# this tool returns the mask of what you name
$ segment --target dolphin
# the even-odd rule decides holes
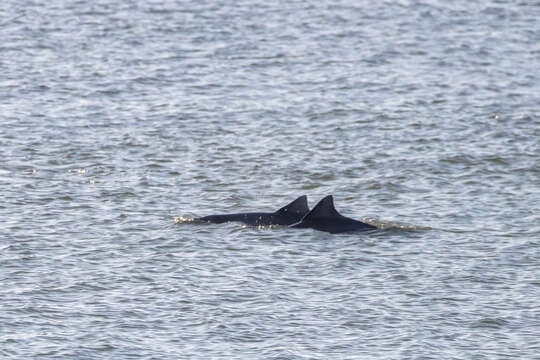
[[[257,212],[247,213],[224,214],[218,215],[211,215],[194,219],[193,222],[206,222],[219,224],[221,223],[234,221],[246,223],[246,225],[257,226],[279,225],[283,225],[287,226],[293,224],[298,223],[309,211],[307,200],[307,196],[303,195],[280,209],[272,213]]]
[[[311,228],[332,233],[338,233],[356,231],[365,231],[377,229],[377,227],[343,216],[335,209],[332,195],[329,195],[324,198],[308,213],[303,217],[301,221],[290,226],[293,228]]]

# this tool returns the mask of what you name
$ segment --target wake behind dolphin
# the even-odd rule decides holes
[[[280,209],[272,213],[257,212],[243,213],[227,214],[211,215],[199,218],[193,219],[194,222],[206,222],[219,224],[221,223],[234,221],[243,223],[247,225],[256,226],[283,225],[287,226],[298,222],[310,211],[307,202],[307,196],[303,195]]]

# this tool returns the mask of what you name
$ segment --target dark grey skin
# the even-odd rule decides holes
[[[256,212],[250,213],[241,213],[217,215],[212,215],[194,219],[195,222],[206,222],[219,224],[221,223],[234,221],[237,222],[241,222],[247,225],[254,226],[282,225],[287,226],[298,222],[310,211],[307,202],[307,197],[303,195],[287,205],[273,213]]]
[[[375,230],[377,227],[343,216],[337,212],[334,206],[332,195],[329,195],[324,198],[299,222],[290,226],[293,228],[311,228],[332,233],[353,232]]]

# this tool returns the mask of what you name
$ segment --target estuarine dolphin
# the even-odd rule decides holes
[[[307,201],[307,196],[303,195],[280,209],[272,213],[257,212],[247,213],[224,214],[220,215],[211,215],[194,219],[195,222],[207,222],[219,224],[221,223],[234,221],[246,223],[246,225],[257,226],[282,225],[286,226],[297,223],[309,212],[309,209]]]
[[[290,226],[293,228],[311,228],[332,233],[338,233],[356,231],[365,231],[378,229],[377,227],[343,216],[335,209],[332,195],[329,195],[324,198],[308,213],[303,217],[301,221]]]

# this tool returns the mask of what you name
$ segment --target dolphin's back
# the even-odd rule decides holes
[[[195,219],[193,220],[196,222],[207,222],[219,224],[226,222],[241,222],[247,225],[256,226],[282,225],[287,226],[296,223],[302,219],[309,211],[307,203],[307,197],[303,195],[287,205],[272,213],[256,212],[243,213],[225,214],[211,215]]]
[[[211,215],[203,217],[196,219],[196,220],[200,221],[213,223],[218,224],[235,221],[239,222],[243,222],[249,225],[255,225],[258,220],[265,218],[272,213],[237,213],[235,214],[223,214]]]
[[[304,216],[300,222],[291,226],[295,228],[311,228],[332,233],[337,233],[355,231],[364,231],[377,229],[374,226],[343,216],[335,209],[332,195],[328,195],[319,202],[309,213]]]

